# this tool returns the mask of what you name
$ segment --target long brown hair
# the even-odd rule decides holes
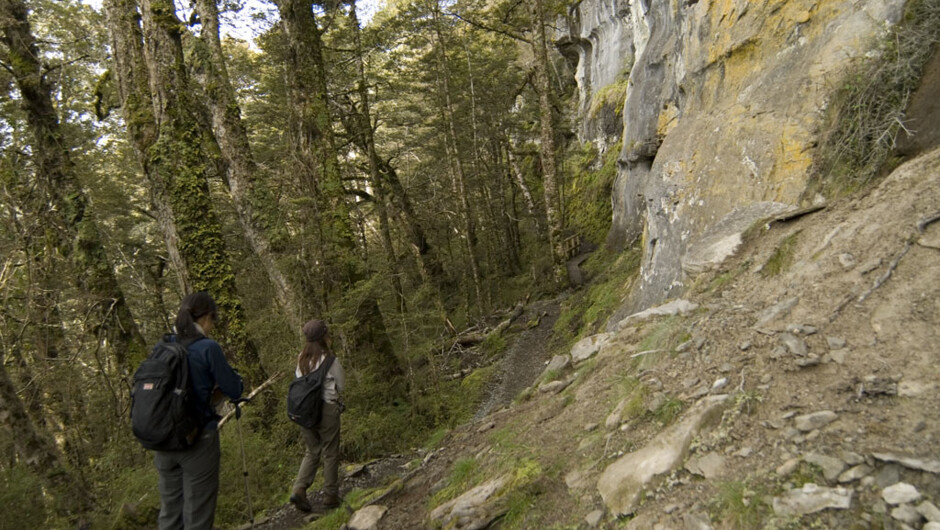
[[[302,376],[310,372],[321,362],[330,351],[329,347],[326,342],[326,336],[314,342],[306,342],[298,358],[298,363]]]

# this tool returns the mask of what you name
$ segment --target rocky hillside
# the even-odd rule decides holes
[[[818,208],[764,218],[737,235],[743,242],[734,254],[667,304],[612,322],[611,331],[580,340],[565,356],[536,350],[547,365],[542,375],[510,405],[449,433],[436,449],[420,452],[388,482],[350,504],[349,528],[631,528],[642,529],[773,528],[940,528],[940,368],[937,363],[940,325],[940,149],[902,165],[872,191]]]

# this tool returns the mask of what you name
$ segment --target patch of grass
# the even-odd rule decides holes
[[[756,410],[758,405],[763,402],[763,396],[758,390],[748,390],[736,394],[734,398],[734,406],[744,412],[745,414],[750,415]]]
[[[605,108],[612,108],[616,111],[618,116],[622,114],[623,108],[627,93],[629,72],[626,75],[622,74],[618,80],[599,89],[595,94],[591,100],[591,106],[589,110],[590,116],[594,117]]]
[[[673,352],[677,346],[691,339],[686,324],[686,320],[683,316],[675,315],[666,318],[652,324],[638,345],[638,352],[650,352],[634,359],[634,368],[639,369],[648,368],[656,364],[662,353]]]
[[[653,418],[662,425],[666,426],[672,423],[680,414],[684,407],[684,403],[680,400],[674,397],[670,396],[654,411],[652,413]]]
[[[924,68],[940,39],[940,0],[914,0],[907,3],[903,20],[895,26],[888,28],[878,44],[878,53],[868,55],[858,61],[846,75],[844,85],[835,94],[829,107],[829,129],[819,147],[818,161],[814,177],[807,189],[806,196],[810,197],[817,193],[833,196],[848,194],[873,184],[898,162],[892,157],[899,138],[905,131],[906,110],[911,96],[920,83]]]
[[[797,231],[783,238],[783,240],[761,269],[761,274],[765,277],[771,277],[776,276],[787,270],[792,263],[794,258],[797,240],[801,231]]]
[[[543,474],[542,466],[536,461],[529,459],[520,460],[512,471],[510,481],[503,489],[508,509],[500,524],[500,528],[510,529],[525,528],[526,516],[534,507],[537,499],[543,492],[540,480]]]
[[[561,313],[554,326],[553,330],[563,343],[570,344],[578,338],[591,335],[599,330],[609,317],[621,304],[623,295],[628,291],[639,270],[641,252],[638,247],[616,255],[599,250],[582,266],[589,276],[594,276],[591,289],[575,291],[563,304]]]
[[[463,458],[454,462],[447,480],[446,486],[432,496],[429,502],[429,510],[457,497],[464,492],[468,490],[474,485],[479,482],[483,475],[480,470],[478,461],[474,458]]]
[[[507,341],[505,336],[501,333],[491,333],[480,343],[480,348],[486,355],[491,357],[496,355],[505,351],[507,347]]]
[[[436,449],[439,446],[446,436],[450,431],[450,429],[445,428],[441,428],[434,431],[429,437],[424,446],[428,451]]]
[[[350,512],[341,507],[330,511],[307,526],[305,528],[309,530],[338,530],[348,523],[351,517]]]
[[[825,483],[823,471],[818,465],[803,461],[801,461],[797,467],[787,478],[787,482],[793,484],[795,488],[800,488],[804,485],[810,483],[818,484]]]
[[[560,370],[547,370],[543,375],[540,380],[541,383],[550,382],[558,379],[561,374]]]
[[[641,416],[646,412],[644,404],[648,393],[647,387],[643,385],[639,385],[633,392],[630,397],[623,410],[622,421],[627,419]]]
[[[760,489],[751,486],[745,481],[730,481],[718,483],[718,494],[712,503],[719,519],[727,528],[744,529],[759,528],[761,523],[769,513],[769,507]]]
[[[725,272],[714,277],[700,292],[704,293],[713,294],[718,292],[731,282],[734,276],[731,272]]]

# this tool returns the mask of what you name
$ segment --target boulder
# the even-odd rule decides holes
[[[915,486],[904,482],[900,482],[883,489],[881,495],[884,501],[890,505],[896,505],[915,502],[921,499],[922,496]]]
[[[801,431],[808,432],[821,428],[836,420],[838,416],[835,412],[826,410],[795,417],[795,427]]]
[[[885,462],[892,462],[900,464],[911,469],[930,472],[935,474],[940,473],[940,460],[938,460],[900,455],[884,452],[886,453],[873,453],[872,456],[877,460]]]
[[[549,362],[543,372],[542,376],[544,377],[548,374],[553,372],[558,373],[570,366],[571,358],[567,355],[555,355]]]
[[[832,488],[822,487],[808,482],[801,488],[791,489],[782,496],[773,498],[772,504],[775,514],[782,516],[800,516],[817,512],[827,509],[847,509],[851,506],[852,491],[845,488]]]
[[[804,461],[818,466],[822,469],[825,479],[831,482],[837,479],[845,468],[844,462],[840,459],[816,453],[807,453],[803,458]]]
[[[604,347],[609,342],[612,335],[609,333],[602,333],[590,336],[583,339],[574,344],[570,351],[570,355],[573,362],[576,363],[586,360],[598,353],[600,349]]]
[[[497,494],[508,483],[509,477],[505,475],[486,482],[473,488],[462,495],[434,509],[430,515],[431,520],[439,523],[441,527],[465,530],[477,530],[488,527],[491,522],[505,513],[508,509]]]
[[[616,329],[622,329],[632,323],[646,320],[658,316],[672,316],[682,314],[684,315],[697,309],[699,305],[684,299],[677,299],[665,304],[635,313],[623,319],[616,325]]]
[[[615,516],[627,515],[634,512],[640,499],[642,492],[654,482],[680,465],[685,457],[692,440],[708,422],[718,417],[728,397],[727,395],[714,395],[702,399],[683,415],[682,419],[664,430],[640,450],[624,455],[606,468],[599,478],[597,487],[610,512]]]
[[[702,476],[707,480],[715,479],[719,475],[725,467],[726,459],[722,456],[716,453],[710,453],[701,457],[689,459],[685,467],[691,473]]]
[[[388,507],[377,505],[370,505],[362,508],[354,513],[347,525],[350,530],[375,530],[378,526],[379,522],[388,510]]]

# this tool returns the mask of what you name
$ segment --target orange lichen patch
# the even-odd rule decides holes
[[[813,161],[811,156],[812,136],[803,126],[792,124],[787,124],[782,127],[780,138],[774,150],[775,165],[769,176],[771,188],[777,190],[772,200],[783,202],[794,202],[802,192],[805,185],[805,180]]]
[[[672,102],[666,103],[666,105],[658,115],[657,130],[657,135],[661,138],[663,138],[677,125],[679,112],[678,107]]]

